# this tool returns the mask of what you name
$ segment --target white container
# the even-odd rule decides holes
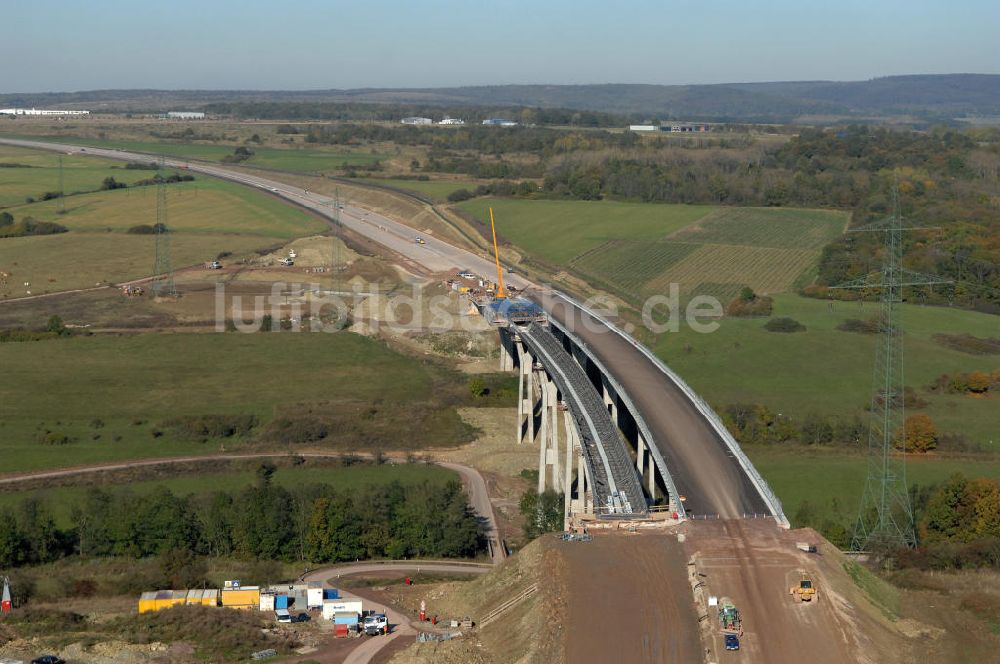
[[[271,593],[261,593],[259,603],[259,611],[273,611],[275,607],[275,595]]]
[[[324,600],[322,607],[322,612],[323,618],[329,621],[333,620],[337,612],[353,612],[359,614],[362,612],[362,601],[358,599],[337,599],[335,600]]]
[[[307,588],[307,607],[311,609],[314,608],[322,608],[323,604],[323,589],[321,588]]]

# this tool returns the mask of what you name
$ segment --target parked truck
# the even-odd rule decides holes
[[[366,635],[374,636],[375,635],[383,635],[388,633],[388,620],[386,614],[373,614],[365,616],[363,623],[363,630]]]

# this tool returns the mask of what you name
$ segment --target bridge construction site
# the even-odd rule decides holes
[[[788,524],[780,504],[715,414],[683,381],[628,336],[566,296],[559,295],[558,306],[543,308],[540,293],[528,291],[513,297],[506,287],[491,209],[496,279],[490,290],[471,299],[486,320],[496,327],[500,336],[500,369],[519,373],[516,444],[539,442],[538,492],[552,489],[564,495],[565,528],[587,525],[595,527],[622,520],[645,525],[709,518],[769,518],[785,528]]]

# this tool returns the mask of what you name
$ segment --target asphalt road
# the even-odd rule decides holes
[[[686,497],[685,508],[689,514],[739,518],[747,514],[764,514],[768,512],[766,503],[718,435],[687,397],[661,370],[617,334],[601,331],[603,324],[591,318],[590,325],[574,324],[573,329],[603,362],[627,392],[650,428],[654,441],[667,463],[680,494]],[[421,235],[427,244],[416,244],[417,231],[399,222],[355,206],[348,206],[340,212],[343,225],[381,244],[404,258],[433,272],[467,269],[482,275],[493,274],[496,268],[491,257],[477,255],[428,235]],[[328,197],[263,177],[230,170],[223,166],[166,158],[165,164],[239,183],[276,195],[330,218],[334,201]],[[37,141],[0,139],[0,143],[131,161],[150,159],[150,155]],[[548,312],[563,322],[578,322],[590,317],[578,308],[567,303]],[[549,294],[546,290],[518,275],[505,276],[508,283],[539,296]]]

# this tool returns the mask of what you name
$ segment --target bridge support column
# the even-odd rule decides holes
[[[574,453],[579,446],[576,430],[571,418],[569,411],[564,411],[565,443],[564,494],[564,529],[568,531],[572,510],[572,489],[573,477]]]
[[[645,467],[645,442],[640,432],[637,437],[637,447],[636,466],[640,478],[644,477]]]
[[[602,393],[605,405],[611,417],[613,423],[617,426],[618,424],[617,406],[615,398],[608,385],[602,381]]]
[[[517,343],[519,370],[518,405],[517,436],[517,444],[519,445],[523,442],[525,429],[524,422],[527,416],[527,436],[529,443],[534,441],[534,422],[533,373],[534,358],[524,347],[523,343]]]
[[[499,370],[503,372],[514,371],[514,359],[509,346],[511,343],[509,335],[501,331],[499,337],[500,337],[499,356]]]
[[[564,489],[560,470],[558,420],[558,389],[556,385],[545,372],[540,372],[540,390],[542,399],[540,433],[539,470],[538,490],[541,494],[547,486],[557,492]],[[551,468],[551,484],[547,485],[546,478],[550,466]]]
[[[539,446],[538,494],[544,493],[546,487],[547,467],[550,462],[549,458],[550,432],[548,411],[550,400],[550,382],[547,375],[543,373],[540,376],[541,408],[540,435]]]

